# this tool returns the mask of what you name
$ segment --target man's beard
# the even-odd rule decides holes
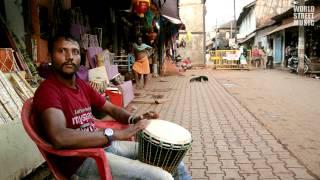
[[[60,68],[55,68],[57,67],[53,66],[56,71],[59,75],[65,79],[72,79],[78,70],[79,68],[76,64],[72,63],[65,63],[61,65]],[[68,65],[71,64],[74,66],[75,70],[75,71],[71,73],[67,73],[63,71],[63,66],[64,66],[68,64]]]

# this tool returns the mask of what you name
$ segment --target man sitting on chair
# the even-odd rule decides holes
[[[112,175],[115,179],[173,179],[172,175],[160,168],[143,163],[137,160],[137,143],[129,141],[118,141],[128,139],[134,135],[139,131],[145,128],[148,122],[147,119],[158,118],[158,114],[151,111],[141,116],[136,117],[131,115],[126,111],[112,104],[107,101],[84,81],[76,78],[75,74],[79,67],[80,63],[80,48],[78,42],[68,35],[57,35],[49,44],[49,50],[51,54],[52,69],[53,73],[38,88],[34,96],[33,108],[38,117],[38,127],[41,132],[40,135],[48,142],[58,149],[71,149],[101,147],[106,147],[106,155],[109,162]],[[85,159],[81,157],[57,157],[57,161],[60,167],[72,178],[85,179],[99,179],[99,173],[94,160],[90,158]],[[98,130],[95,126],[95,119],[90,108],[93,106],[108,114],[118,121],[127,124],[130,122],[135,123],[127,128],[122,130],[114,130],[109,128],[102,130]],[[182,162],[178,168],[178,174],[182,174],[186,180],[191,178],[186,171]]]

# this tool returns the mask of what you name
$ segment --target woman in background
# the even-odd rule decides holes
[[[148,54],[147,50],[153,49],[152,48],[152,47],[147,45],[142,42],[142,38],[140,35],[137,39],[137,43],[135,43],[134,42],[133,47],[135,58],[135,62],[133,65],[134,75],[135,73],[136,86],[137,88],[141,88],[141,76],[143,76],[144,83],[142,88],[145,88],[148,80],[148,74],[150,74],[150,69],[149,65]]]

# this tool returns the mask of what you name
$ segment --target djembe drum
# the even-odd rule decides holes
[[[191,146],[192,139],[189,131],[182,127],[174,123],[162,120],[150,120],[150,122],[146,128],[138,133],[138,140],[139,144],[138,155],[138,159],[142,162],[152,165],[160,167],[172,174],[175,172],[179,164],[182,160],[184,156],[187,151]]]

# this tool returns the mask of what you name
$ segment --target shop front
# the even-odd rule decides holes
[[[0,33],[1,40],[0,44],[1,80],[0,92],[1,96],[0,115],[0,128],[1,160],[3,166],[0,171],[0,179],[20,179],[44,162],[35,145],[26,134],[21,123],[20,113],[17,109],[21,110],[22,104],[31,97],[42,79],[36,69],[49,62],[48,47],[48,42],[51,37],[60,32],[72,34],[80,43],[82,60],[81,64],[82,76],[88,78],[88,72],[98,67],[97,55],[106,55],[102,53],[107,51],[108,57],[102,66],[105,66],[109,80],[114,79],[113,75],[121,75],[121,79],[115,79],[119,91],[121,91],[122,99],[118,105],[123,107],[130,103],[133,97],[132,74],[132,64],[134,60],[132,46],[138,36],[142,36],[143,42],[154,48],[149,57],[151,64],[159,64],[163,63],[164,46],[170,44],[172,36],[177,34],[180,25],[173,24],[168,18],[164,18],[161,11],[165,2],[145,0],[124,0],[120,3],[116,1],[80,0],[34,0],[30,1],[8,1],[0,2],[1,12]],[[149,3],[138,3],[142,6],[136,4],[141,1]],[[103,91],[107,89],[104,85]],[[17,82],[14,85],[11,81]]]

